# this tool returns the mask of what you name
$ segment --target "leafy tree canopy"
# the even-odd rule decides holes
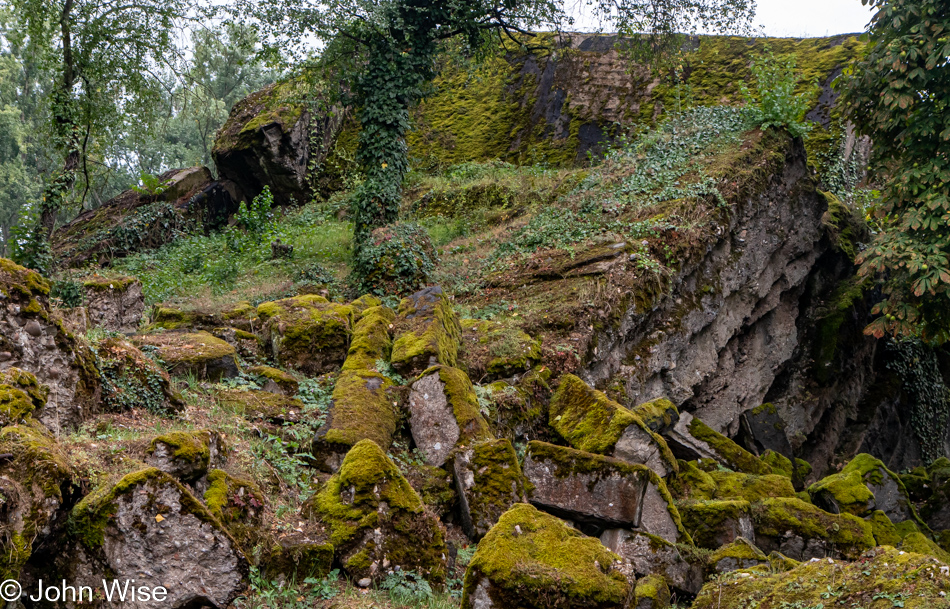
[[[884,186],[876,213],[883,228],[859,259],[862,274],[880,277],[886,298],[874,310],[881,315],[866,330],[876,336],[915,336],[938,345],[950,339],[950,4],[944,0],[862,0],[878,9],[871,22],[869,53],[841,78],[842,100],[859,132],[873,139],[871,166]]]

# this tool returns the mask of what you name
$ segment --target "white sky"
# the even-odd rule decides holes
[[[873,13],[871,8],[863,5],[860,0],[757,0],[757,12],[754,22],[755,29],[768,36],[777,37],[820,37],[839,34],[864,32]],[[569,9],[574,4],[575,26],[571,29],[582,30],[597,29],[597,23],[582,9],[578,9],[575,3],[569,1],[565,3]]]

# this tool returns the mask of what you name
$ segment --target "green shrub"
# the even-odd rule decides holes
[[[811,95],[798,95],[794,93],[798,80],[796,56],[776,57],[770,50],[751,64],[754,92],[744,85],[740,89],[745,100],[756,114],[756,121],[764,129],[771,127],[785,127],[794,137],[800,137],[811,131],[811,124],[803,120],[806,112],[812,107]]]
[[[410,223],[397,223],[374,229],[355,256],[353,278],[358,292],[381,295],[410,293],[423,287],[428,283],[436,263],[436,253],[427,232],[416,224]]]

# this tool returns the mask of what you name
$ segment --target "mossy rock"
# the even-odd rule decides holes
[[[940,563],[935,563],[931,557],[886,547],[869,550],[858,561],[849,563],[832,560],[807,561],[785,572],[757,569],[734,572],[707,584],[692,604],[692,609],[774,609],[829,607],[861,607],[886,609],[902,606],[906,609],[946,609],[950,604],[946,597],[950,590],[950,577],[940,572]]]
[[[28,419],[37,406],[31,396],[17,387],[6,384],[0,384],[0,425],[4,426],[14,425],[22,423]]]
[[[945,564],[950,566],[950,553],[945,550],[932,540],[927,537],[921,532],[913,532],[904,536],[898,547],[904,551],[927,555],[935,558]]]
[[[438,255],[427,231],[416,223],[400,221],[374,228],[356,251],[353,262],[357,288],[362,291],[371,291],[378,295],[405,295],[424,288],[432,282],[432,274],[438,261]]]
[[[878,509],[883,510],[892,521],[917,519],[916,511],[900,478],[888,469],[881,461],[870,455],[862,453],[856,456],[838,473],[819,480],[808,488],[808,493],[815,504],[834,513],[848,513],[863,517]]]
[[[796,490],[801,490],[805,488],[805,481],[812,471],[811,465],[802,459],[798,458],[792,459],[770,449],[765,451],[759,456],[760,460],[770,467],[773,473],[785,476],[791,479],[792,483]]]
[[[217,606],[227,606],[246,587],[249,568],[243,552],[214,515],[184,486],[157,468],[146,468],[128,474],[113,485],[104,485],[81,500],[71,511],[69,525],[79,559],[98,564],[118,578],[133,577],[143,585],[160,585],[159,576],[181,582],[181,589],[168,588],[168,599],[171,605],[183,605],[199,595]],[[162,564],[160,575],[147,571],[147,565]],[[83,578],[81,569],[76,576]]]
[[[897,530],[893,523],[883,511],[877,510],[868,515],[866,519],[872,527],[872,534],[877,545],[887,545],[895,547],[899,546],[903,538]]]
[[[454,367],[458,365],[458,354],[461,337],[461,326],[448,298],[439,286],[433,286],[411,295],[400,302],[394,327],[394,340],[391,357],[391,365],[403,375],[412,376],[436,363]]]
[[[752,503],[757,503],[767,498],[782,497],[796,497],[796,493],[790,479],[784,476],[774,474],[762,475],[747,474],[714,470],[707,473],[716,485],[715,499],[743,499]]]
[[[343,370],[365,370],[374,369],[378,360],[388,361],[392,347],[391,330],[396,317],[392,310],[384,306],[373,306],[363,310],[359,319],[355,324],[349,348],[343,366]]]
[[[774,473],[767,464],[729,438],[712,429],[697,417],[687,413],[682,413],[680,419],[673,429],[666,434],[675,453],[683,458],[710,458],[731,469],[745,473],[763,475]]]
[[[206,332],[187,333],[165,332],[160,334],[140,335],[132,338],[132,343],[141,349],[145,344],[157,347],[158,356],[172,375],[194,374],[197,378],[214,381],[238,376],[240,372],[235,348],[226,342]]]
[[[212,469],[207,474],[206,479],[202,481],[202,486],[207,488],[203,493],[202,498],[209,511],[229,532],[242,548],[248,551],[263,538],[262,524],[265,506],[265,498],[259,487],[252,481],[234,476],[220,469]]]
[[[756,542],[763,550],[770,551],[777,550],[797,560],[833,552],[848,558],[854,558],[875,545],[871,524],[850,514],[835,515],[822,510],[797,498],[771,498],[754,505],[752,514]]]
[[[517,504],[505,513],[482,540],[466,571],[461,608],[466,609],[485,607],[546,609],[550,607],[596,609],[624,608],[633,584],[625,575],[621,558],[604,547],[597,539],[586,537],[556,517],[546,514],[527,504]]]
[[[530,501],[554,512],[563,514],[580,523],[590,523],[603,528],[621,527],[636,528],[676,543],[693,544],[682,523],[679,513],[664,480],[648,467],[613,458],[537,441],[528,442],[523,468],[524,475],[533,487],[529,494]]]
[[[258,567],[263,577],[268,580],[276,580],[282,576],[288,581],[302,581],[308,577],[319,578],[326,577],[331,570],[333,561],[334,549],[332,545],[327,543],[293,543],[272,549],[261,557]]]
[[[105,410],[117,412],[141,408],[158,413],[178,412],[184,408],[185,402],[181,395],[173,388],[169,374],[142,350],[122,338],[111,337],[102,341],[95,347],[96,363],[102,379],[103,405]],[[155,350],[154,346],[143,346],[143,348]]]
[[[255,366],[247,369],[247,373],[262,377],[266,381],[263,390],[288,396],[294,396],[298,393],[299,387],[299,383],[296,378],[284,371],[268,366]]]
[[[488,422],[495,436],[512,439],[524,437],[541,440],[554,440],[556,436],[548,424],[548,406],[552,392],[548,383],[552,373],[550,368],[539,365],[524,375],[513,385],[510,380],[496,381],[488,385],[491,392],[489,398],[492,404],[491,412],[495,415]]]
[[[651,431],[660,434],[672,428],[679,419],[679,412],[676,406],[667,398],[656,398],[656,399],[640,404],[630,409],[632,413],[641,419]]]
[[[280,365],[311,375],[324,374],[340,367],[346,356],[353,324],[353,309],[346,305],[330,303],[323,297],[314,295],[305,295],[273,302],[266,302],[258,306],[258,314],[263,325],[262,338],[271,355]]]
[[[466,319],[461,321],[462,334],[459,355],[460,366],[473,378],[486,382],[523,373],[535,366],[541,360],[541,343],[530,336],[520,329],[497,321]]]
[[[712,550],[733,542],[739,537],[754,538],[755,533],[752,523],[752,505],[747,501],[739,499],[730,500],[701,500],[679,501],[676,505],[684,526],[697,546]]]
[[[508,439],[479,442],[468,448],[457,453],[454,460],[454,476],[459,495],[463,529],[468,537],[476,541],[484,536],[488,531],[512,505],[526,501],[526,492],[530,487],[521,470],[514,447]]]
[[[36,272],[19,265],[8,259],[0,258],[0,293],[5,297],[14,301],[21,301],[28,304],[35,298],[48,297],[51,287],[49,281]]]
[[[390,447],[400,419],[390,391],[393,385],[390,380],[373,370],[346,370],[339,376],[334,387],[326,425],[322,426],[313,441],[312,453],[315,467],[332,472],[339,468],[343,458],[355,445],[363,440],[369,440],[387,452]]]
[[[627,409],[610,399],[605,394],[590,387],[577,376],[568,374],[561,377],[559,386],[551,400],[549,408],[549,423],[566,441],[579,450],[616,457],[635,463],[645,464],[663,477],[677,470],[678,466],[672,452],[664,439],[649,428],[644,421]]]
[[[739,537],[731,543],[715,550],[710,556],[708,560],[711,569],[717,573],[724,573],[742,569],[747,569],[764,564],[769,564],[769,558],[752,543],[743,537]]]
[[[5,543],[0,560],[0,575],[8,579],[19,579],[21,569],[32,554],[33,547],[46,543],[49,537],[60,532],[64,517],[61,509],[78,480],[64,452],[49,432],[34,420],[24,424],[4,427],[0,432],[0,452],[6,456],[0,463],[0,493]]]
[[[372,440],[362,440],[354,445],[347,454],[338,471],[308,503],[305,511],[325,524],[330,532],[330,543],[334,546],[337,560],[349,576],[356,580],[368,577],[379,580],[394,569],[415,570],[431,581],[443,581],[446,575],[445,564],[447,552],[442,531],[437,520],[427,513],[421,500],[393,463]]]
[[[176,431],[153,438],[146,452],[145,462],[181,480],[192,481],[204,476],[212,465],[222,463],[227,450],[220,435],[216,431],[203,430],[194,432]]]
[[[664,578],[657,574],[651,574],[636,581],[633,609],[669,609],[671,596],[668,584]]]
[[[150,323],[145,329],[146,333],[160,329],[181,331],[192,330],[210,330],[217,327],[228,325],[223,314],[214,311],[199,309],[184,309],[162,304],[157,304],[152,307],[150,315]],[[241,319],[241,315],[235,315],[234,320]]]
[[[447,461],[455,448],[492,438],[490,428],[481,413],[473,385],[465,372],[459,369],[441,365],[428,369],[411,385],[409,397],[410,429],[417,448],[423,453],[428,464],[439,467]]]
[[[46,404],[50,391],[49,387],[40,383],[32,373],[15,367],[11,367],[4,370],[0,371],[0,382],[17,389],[27,394],[33,404],[34,409],[42,408]]]
[[[251,420],[262,420],[280,425],[287,423],[294,423],[299,421],[306,406],[298,399],[259,390],[220,390],[215,393],[216,400],[223,408],[241,415]]]
[[[680,595],[692,597],[702,588],[704,574],[703,554],[690,544],[676,544],[657,536],[641,531],[625,529],[608,529],[601,534],[600,539],[601,543],[629,563],[636,577],[662,576],[670,588]]]
[[[364,295],[356,299],[349,303],[353,310],[355,315],[359,318],[369,309],[383,305],[382,300],[376,296],[369,294],[364,294]]]
[[[408,464],[403,465],[403,472],[410,484],[420,497],[431,513],[438,515],[442,519],[455,517],[458,497],[451,473],[445,469],[431,466],[413,460]]]
[[[717,484],[710,474],[699,466],[697,461],[690,461],[678,460],[678,472],[667,479],[668,488],[677,500],[711,500],[716,498]]]

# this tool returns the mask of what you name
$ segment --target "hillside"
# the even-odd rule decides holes
[[[349,109],[320,106],[321,88],[302,77],[257,92],[235,106],[215,145],[218,179],[201,170],[170,171],[155,192],[129,191],[58,230],[52,243],[61,268],[52,279],[2,260],[3,322],[0,484],[9,517],[1,569],[32,591],[39,580],[98,586],[100,570],[168,589],[173,607],[570,607],[818,609],[822,607],[950,607],[950,516],[946,505],[950,460],[923,461],[923,442],[950,444],[948,430],[915,428],[907,362],[927,369],[934,384],[950,377],[950,354],[912,351],[862,334],[879,292],[855,276],[854,258],[871,234],[855,185],[839,181],[841,166],[862,158],[829,84],[863,47],[853,36],[803,40],[702,38],[683,64],[680,85],[621,59],[610,36],[576,36],[530,52],[503,49],[480,65],[447,53],[433,93],[416,110],[408,145],[414,168],[404,184],[400,229],[378,234],[376,287],[368,295],[354,289],[350,197],[358,182],[353,158],[356,124]],[[753,84],[748,63],[766,47],[779,56],[795,53],[815,127],[803,140],[777,128],[760,129],[740,90]]]

